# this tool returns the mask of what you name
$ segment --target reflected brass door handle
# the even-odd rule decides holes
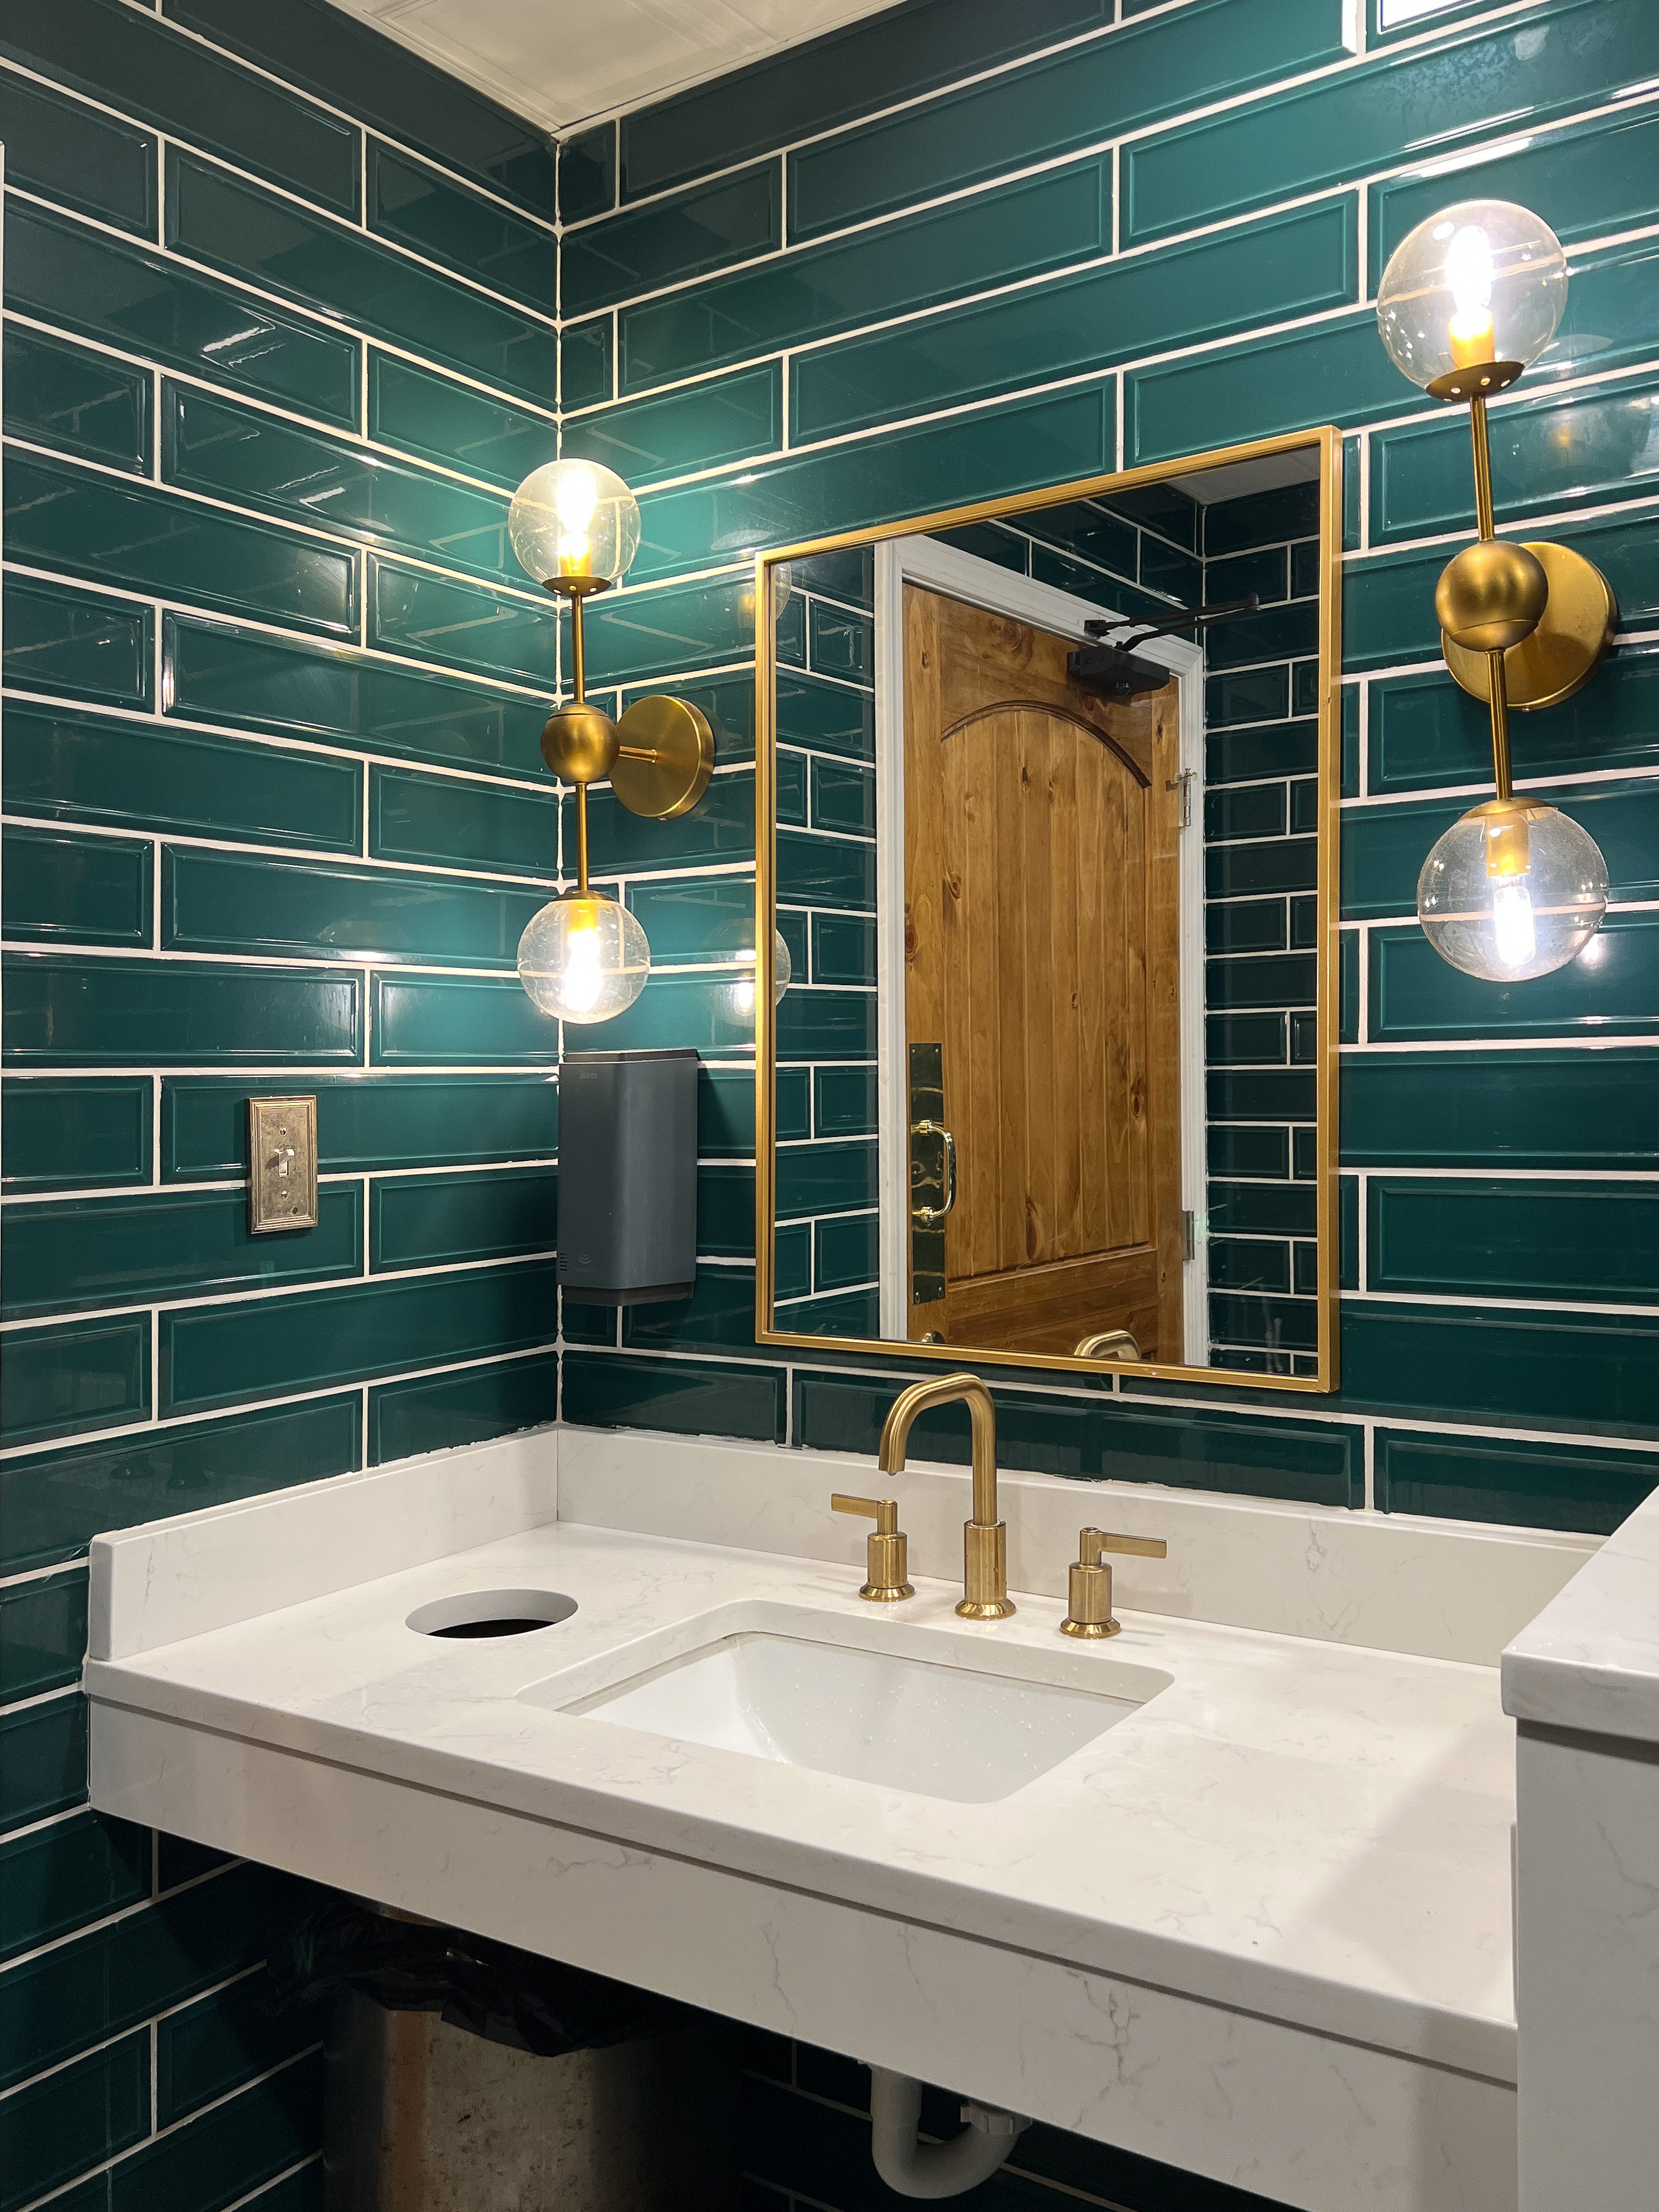
[[[957,1193],[957,1168],[955,1140],[951,1131],[930,1119],[925,1118],[911,1123],[910,1136],[938,1136],[942,1141],[944,1161],[945,1199],[941,1206],[912,1206],[911,1219],[921,1227],[933,1227],[944,1221],[955,1207]]]

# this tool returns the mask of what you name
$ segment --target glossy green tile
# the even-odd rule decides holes
[[[372,1055],[374,1065],[391,1067],[556,1063],[558,1058],[558,1026],[535,1007],[514,976],[495,980],[471,977],[409,976],[376,973],[372,981]]]
[[[408,549],[448,565],[495,574],[515,565],[506,535],[506,502],[380,453],[291,425],[221,399],[168,382],[164,384],[161,416],[163,481],[283,518]]]
[[[775,1313],[779,1312],[788,1301],[810,1296],[811,1286],[812,1232],[811,1222],[804,1222],[776,1229],[774,1238],[774,1275]],[[783,1325],[793,1326],[793,1318],[787,1318]]]
[[[872,685],[874,671],[874,631],[872,620],[816,598],[808,603],[808,658],[813,672],[842,680]]]
[[[1291,711],[1290,688],[1286,671],[1281,667],[1231,672],[1206,682],[1206,723],[1211,731],[1240,722],[1282,722]]]
[[[1367,1182],[1368,1289],[1415,1296],[1582,1300],[1610,1304],[1651,1304],[1659,1301],[1659,1193],[1652,1184],[1606,1180],[1567,1182],[1437,1177],[1429,1181],[1382,1175]]]
[[[509,491],[537,467],[556,457],[559,438],[555,422],[543,416],[370,348],[368,387],[368,420],[370,435],[381,441],[498,483]]]
[[[1581,1529],[1601,1534],[1610,1534],[1659,1482],[1659,1460],[1649,1450],[1617,1451],[1507,1439],[1467,1437],[1382,1429],[1376,1437],[1376,1498],[1380,1510],[1557,1529]]]
[[[1487,782],[1491,776],[1490,728],[1486,709],[1462,692],[1443,671],[1374,682],[1370,688],[1368,787],[1375,794]],[[1659,762],[1654,735],[1659,712],[1659,655],[1626,647],[1603,665],[1594,684],[1560,707],[1515,717],[1510,728],[1517,775],[1524,778],[1592,769],[1641,768]]]
[[[726,977],[705,974],[680,974],[667,969],[652,976],[639,1000],[601,1031],[587,1033],[594,1045],[620,1050],[694,1047],[706,1056],[732,1059],[753,1053],[753,1017],[734,997]]]
[[[66,1448],[12,1458],[0,1470],[0,1496],[4,1506],[3,1565],[9,1573],[38,1567],[83,1553],[94,1534],[218,1504],[360,1468],[361,1401],[356,1392],[225,1419],[146,1428],[115,1442]],[[90,1340],[102,1324],[82,1323],[76,1334]],[[148,1324],[124,1322],[116,1325],[125,1336]],[[64,1428],[97,1425],[90,1419],[64,1421]]]
[[[1312,1237],[1317,1233],[1316,1194],[1310,1185],[1283,1181],[1264,1182],[1212,1181],[1207,1187],[1210,1231],[1215,1237]],[[1282,1141],[1284,1132],[1267,1133]]]
[[[557,1176],[550,1168],[527,1168],[371,1181],[369,1203],[369,1249],[371,1273],[550,1252],[556,1243]]]
[[[1281,1120],[1313,1121],[1317,1108],[1313,1075],[1302,1069],[1212,1071],[1206,1081],[1207,1115],[1212,1123]]]
[[[147,237],[154,237],[156,222],[156,143],[149,134],[33,82],[8,74],[0,76],[0,142],[6,145],[8,183]]]
[[[357,423],[359,349],[349,338],[283,312],[168,259],[41,210],[16,204],[5,211],[5,298],[9,306],[89,337],[144,354],[164,365],[200,374],[350,428]]]
[[[1292,1291],[1291,1249],[1287,1243],[1258,1237],[1235,1239],[1212,1233],[1207,1249],[1208,1279],[1212,1293],[1259,1292],[1268,1296],[1289,1294]],[[1237,1311],[1239,1301],[1236,1298],[1212,1297],[1212,1322],[1218,1310]],[[1225,1337],[1234,1332],[1220,1325],[1216,1333]],[[1250,1341],[1257,1340],[1253,1332],[1246,1332]]]
[[[365,957],[470,966],[513,964],[522,931],[545,900],[540,889],[509,890],[463,879],[313,862],[257,860],[228,853],[164,848],[161,896],[162,942],[168,950],[216,952],[261,951],[340,958]]]
[[[855,836],[873,836],[876,828],[875,778],[871,769],[815,758],[811,763],[810,781],[811,818],[814,828]]]
[[[466,190],[392,149],[371,140],[367,158],[368,228],[459,272],[493,293],[517,298],[546,315],[555,314],[558,305],[557,257],[555,234]]]
[[[744,559],[756,547],[905,516],[1100,471],[1113,443],[1111,387],[1087,386],[1052,397],[1006,403],[962,419],[887,433],[849,447],[761,464],[736,480],[659,494],[647,502],[645,541],[634,574],[707,564],[708,558]]]
[[[1534,125],[1652,76],[1659,68],[1659,22],[1639,0],[1569,0],[1569,4],[1537,11],[1523,39],[1508,24],[1483,27],[1419,50],[1401,52],[1146,140],[1127,150],[1124,159],[1123,242],[1142,242],[1208,221],[1311,191],[1395,161],[1401,148],[1432,143],[1438,155],[1523,114]]]
[[[1228,1064],[1283,1065],[1287,1057],[1286,1018],[1283,1012],[1207,1016],[1206,1022],[1206,1057],[1212,1068]]]
[[[755,1317],[755,1279],[751,1267],[703,1265],[699,1267],[693,1291],[689,1298],[630,1307],[623,1310],[622,1340],[623,1348],[670,1350],[678,1348],[744,1349],[753,1344]]]
[[[698,805],[687,814],[659,823],[633,815],[617,803],[608,790],[593,792],[589,801],[590,864],[597,874],[636,868],[664,869],[702,860],[751,861],[754,854],[754,782],[751,772],[741,771],[732,775],[716,775]],[[567,823],[567,849],[574,849],[571,823]]]
[[[163,623],[164,685],[169,714],[190,721],[312,736],[398,755],[524,777],[545,775],[538,740],[551,702],[512,696],[342,651],[281,641],[231,625],[168,615]]]
[[[362,823],[362,769],[356,763],[293,748],[270,747],[145,723],[12,706],[7,712],[3,769],[5,807],[11,813],[102,823],[112,827],[193,831],[243,842],[356,852]]]
[[[550,1261],[303,1292],[237,1307],[191,1310],[163,1314],[159,1322],[159,1400],[165,1412],[201,1409],[250,1399],[538,1346],[551,1340],[555,1328],[554,1267]]]
[[[878,1273],[878,1216],[870,1214],[817,1223],[814,1231],[814,1290],[826,1291],[874,1282]]]
[[[1523,985],[1492,985],[1463,975],[1442,961],[1414,924],[1409,930],[1373,929],[1370,934],[1369,1042],[1406,1042],[1461,1037],[1544,1038],[1579,1033],[1607,1038],[1650,1030],[1655,962],[1659,957],[1654,915],[1613,911],[1597,934],[1597,956]]]
[[[0,1704],[33,1698],[78,1682],[87,1644],[88,1593],[86,1571],[79,1569],[0,1590]],[[9,1990],[9,1980],[0,1980],[0,1992]],[[35,2064],[26,2064],[24,2071],[35,2071]]]
[[[380,1386],[368,1394],[369,1465],[377,1465],[413,1454],[459,1447],[554,1421],[558,1412],[558,1360],[553,1354],[495,1363],[459,1373]]]
[[[1126,25],[1114,34],[830,137],[790,157],[790,236],[801,239],[1046,159],[1342,56],[1340,14],[1334,0],[1212,0],[1143,25]]]
[[[289,969],[103,957],[82,959],[68,954],[40,952],[10,955],[4,964],[4,1055],[8,1066],[166,1066],[214,1060],[233,1066],[352,1063],[360,1056],[362,978],[353,972],[305,975]]]
[[[149,607],[98,597],[94,593],[7,577],[3,601],[3,664],[6,689],[40,691],[138,708],[149,706],[153,668],[152,612]]]
[[[1264,608],[1259,614],[1218,624],[1206,634],[1206,661],[1217,673],[1248,664],[1295,658],[1318,652],[1318,604],[1313,599]]]
[[[583,408],[615,398],[615,318],[606,314],[585,324],[567,326],[562,333],[560,343],[560,391],[562,405],[571,410]]]
[[[1276,545],[1267,550],[1224,558],[1207,557],[1203,571],[1207,593],[1217,601],[1237,599],[1254,592],[1264,606],[1288,598],[1289,554],[1287,546]]]
[[[877,1127],[877,1088],[875,1070],[855,1067],[815,1069],[812,1079],[813,1133],[821,1138],[874,1134]]]
[[[783,434],[781,371],[774,362],[650,398],[635,400],[575,418],[564,425],[562,451],[568,456],[593,459],[611,467],[636,489],[659,477],[714,467],[772,452],[781,445]]]
[[[337,105],[550,219],[555,210],[554,150],[542,131],[360,21],[314,0],[289,0],[289,5],[250,11],[237,0],[165,0],[161,13]]]
[[[368,240],[363,234],[327,222],[170,149],[166,204],[167,244],[192,258],[345,319],[355,328],[387,339],[537,401],[550,404],[556,389],[556,340],[550,325],[496,303]]]
[[[354,126],[217,53],[111,0],[9,0],[0,48],[32,68],[43,69],[143,122],[200,145],[311,200],[352,215],[356,211],[359,134]]]
[[[1209,903],[1206,914],[1206,951],[1214,954],[1285,951],[1288,944],[1288,902],[1282,899]]]
[[[12,454],[5,471],[7,557],[214,608],[335,635],[355,635],[357,602],[356,562],[350,554],[270,525],[247,521],[157,489],[143,489],[59,461]]]
[[[780,1060],[873,1060],[876,1054],[875,994],[867,991],[849,991],[819,987],[808,991],[791,989],[779,1006],[776,1017],[777,1055]]]
[[[0,2103],[0,2204],[9,2212],[62,2185],[88,2165],[100,2164],[144,2137],[150,2131],[149,2033],[146,2027],[43,2078]]]
[[[1233,789],[1224,788],[1206,793],[1204,832],[1206,842],[1260,837],[1278,838],[1285,836],[1289,827],[1289,802],[1287,785],[1275,781]]]
[[[805,354],[793,363],[791,408],[793,434],[807,439],[834,434],[1060,376],[1096,372],[1144,354],[1226,336],[1261,323],[1305,316],[1350,303],[1358,284],[1357,200],[1345,197],[1151,257],[1129,260],[932,318],[925,322]]]
[[[690,962],[732,963],[746,952],[742,974],[732,976],[733,988],[753,988],[754,885],[751,875],[696,878],[630,885],[627,902],[647,933],[653,965]]]
[[[1316,723],[1273,722],[1229,728],[1225,724],[1210,732],[1206,743],[1206,784],[1212,788],[1276,775],[1311,773],[1318,765],[1318,734]],[[1229,678],[1230,688],[1237,680]]]
[[[1312,1005],[1315,997],[1316,969],[1313,955],[1243,956],[1206,962],[1205,1000],[1210,1008],[1242,1009]]]
[[[7,1389],[0,1413],[0,1437],[8,1444],[21,1444],[54,1436],[143,1419],[149,1409],[149,1328],[147,1316],[137,1318],[67,1323],[10,1332],[6,1338]],[[9,1464],[5,1474],[9,1484],[14,1468]]]
[[[237,2203],[268,2181],[316,2154],[323,2132],[324,2056],[318,2050],[210,2109],[192,2121],[145,2144],[114,2170],[107,2187],[99,2180],[100,2200],[112,2212],[214,2212],[233,2191]],[[270,2191],[260,2202],[259,2212],[319,2212],[320,2160],[281,2189]]]
[[[561,221],[568,226],[611,210],[617,199],[617,124],[611,120],[562,140],[558,146],[558,204]]]
[[[865,1207],[877,1203],[878,1173],[876,1146],[872,1141],[827,1141],[821,1136],[810,1145],[778,1148],[775,1167],[775,1212],[780,1219]]]
[[[1395,805],[1367,810],[1345,809],[1342,823],[1341,879],[1343,915],[1350,920],[1409,916],[1414,909],[1418,874],[1431,848],[1463,812],[1473,794],[1467,793],[1448,805]],[[1598,842],[1607,865],[1611,895],[1616,902],[1650,898],[1659,890],[1659,783],[1632,780],[1602,791],[1538,792],[1537,796],[1558,804]]]
[[[1056,269],[1110,250],[1110,165],[1097,158],[1073,168],[932,210],[857,236],[790,253],[787,260],[733,274],[623,311],[620,318],[619,383],[623,392],[927,307],[1014,278]],[[598,396],[609,398],[609,376]]]
[[[561,259],[560,295],[563,313],[573,318],[777,250],[781,241],[781,167],[773,161],[637,210],[622,212],[564,234]]]
[[[386,652],[404,653],[483,675],[501,677],[529,685],[551,685],[555,673],[557,621],[551,612],[526,601],[398,565],[375,554],[368,557],[368,644]],[[591,615],[586,624],[591,637],[596,626]],[[590,680],[602,680],[595,669]]]
[[[779,741],[793,742],[874,761],[874,716],[872,698],[860,690],[782,672],[776,680],[775,708]]]
[[[711,1165],[705,1163],[698,1167],[696,1248],[700,1257],[753,1260],[755,1250],[756,1173],[750,1165]]]
[[[1210,1325],[1213,1343],[1254,1350],[1261,1357],[1231,1363],[1250,1371],[1290,1374],[1295,1371],[1291,1363],[1296,1353],[1314,1353],[1317,1344],[1316,1303],[1264,1291],[1241,1290],[1212,1293],[1210,1301]]]
[[[422,1076],[307,1078],[317,1097],[319,1167],[325,1173],[468,1164],[553,1157],[556,1149],[558,1090],[551,1074]],[[246,1078],[180,1077],[163,1083],[160,1144],[163,1182],[232,1178],[245,1173]]]
[[[1374,312],[1367,311],[1350,320],[1334,319],[1286,337],[1252,341],[1188,362],[1131,372],[1124,379],[1125,466],[1181,456],[1191,450],[1194,422],[1205,422],[1206,436],[1228,444],[1332,422],[1352,424],[1410,412],[1419,403],[1380,346]]]
[[[1252,895],[1313,890],[1317,886],[1317,844],[1313,837],[1275,839],[1214,847],[1206,854],[1206,896],[1212,899]]]
[[[698,1100],[698,1151],[700,1159],[733,1157],[752,1158],[755,1144],[755,1079],[751,1068],[699,1068]],[[805,1102],[789,1104],[779,1100],[778,1120],[788,1125],[792,1133]]]
[[[37,332],[15,326],[5,330],[3,349],[4,427],[8,434],[144,473],[149,470],[152,380],[146,372]]]
[[[1207,1164],[1211,1176],[1285,1178],[1291,1172],[1289,1132],[1283,1128],[1231,1128],[1213,1127],[1207,1132]]]
[[[877,986],[876,926],[873,917],[817,914],[811,920],[811,975],[813,984]]]
[[[1340,1354],[1344,1402],[1407,1415],[1498,1420],[1507,1425],[1568,1424],[1587,1435],[1642,1433],[1659,1426],[1659,1363],[1654,1320],[1632,1315],[1615,1319],[1544,1310],[1522,1315],[1504,1309],[1343,1299]]]
[[[743,1437],[781,1443],[786,1430],[785,1370],[781,1366],[738,1365],[584,1352],[564,1354],[562,1419],[571,1425],[599,1427],[643,1426],[672,1433]]]
[[[873,913],[875,907],[875,847],[863,841],[829,838],[781,830],[776,835],[777,898],[787,903],[860,908]]]
[[[0,1842],[0,1956],[9,1956],[48,1942],[77,1927],[125,1908],[149,1893],[152,1841],[149,1831],[88,1812],[40,1831]]]
[[[1650,1168],[1656,1149],[1650,1106],[1659,1067],[1650,1053],[1631,1049],[1583,1051],[1545,1048],[1505,1054],[1500,1062],[1480,1052],[1351,1056],[1342,1064],[1340,1124],[1343,1160],[1354,1165],[1602,1170]]]
[[[149,944],[151,927],[151,845],[103,837],[86,837],[53,831],[9,828],[3,834],[3,932],[11,941],[141,946]]]
[[[557,875],[559,800],[550,779],[546,793],[497,788],[382,767],[370,770],[369,851],[377,857],[547,878]]]
[[[87,1307],[106,1308],[164,1298],[324,1280],[362,1271],[361,1191],[355,1186],[325,1188],[319,1194],[319,1225],[304,1232],[250,1237],[244,1194],[149,1194],[72,1200],[8,1208],[4,1218],[5,1318]]]
[[[164,2129],[252,2080],[269,2074],[321,2041],[327,2025],[325,2008],[317,2005],[276,2014],[256,1981],[243,1981],[166,2014],[155,2029],[156,2113],[158,2126]],[[283,1933],[280,1921],[270,1932],[273,1941]]]
[[[0,1113],[4,1120],[0,1150],[8,1190],[15,1194],[48,1192],[86,1185],[109,1186],[150,1180],[152,1084],[147,1075],[127,1079],[8,1079],[0,1087]]]

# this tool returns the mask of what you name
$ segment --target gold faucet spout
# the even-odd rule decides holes
[[[964,1596],[955,1610],[964,1618],[988,1620],[1005,1618],[1016,1610],[1006,1594],[1006,1528],[998,1515],[995,1411],[990,1391],[976,1375],[963,1372],[925,1380],[908,1387],[893,1401],[884,1425],[878,1450],[878,1466],[883,1473],[895,1476],[904,1470],[909,1431],[917,1415],[931,1407],[960,1401],[968,1404],[972,1426],[972,1517],[964,1527]]]

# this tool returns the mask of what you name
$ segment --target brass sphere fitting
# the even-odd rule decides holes
[[[585,785],[608,777],[617,756],[619,739],[617,726],[603,710],[588,702],[572,702],[556,709],[546,722],[541,738],[541,751],[547,768],[564,782]]]
[[[1542,563],[1523,545],[1507,540],[1479,540],[1461,550],[1443,571],[1436,587],[1435,607],[1443,632],[1456,645],[1483,653],[1508,650],[1530,635],[1539,624],[1548,600],[1549,585]]]

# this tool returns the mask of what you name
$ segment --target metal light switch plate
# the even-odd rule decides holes
[[[252,1235],[307,1229],[319,1225],[315,1096],[249,1098],[249,1231]]]

